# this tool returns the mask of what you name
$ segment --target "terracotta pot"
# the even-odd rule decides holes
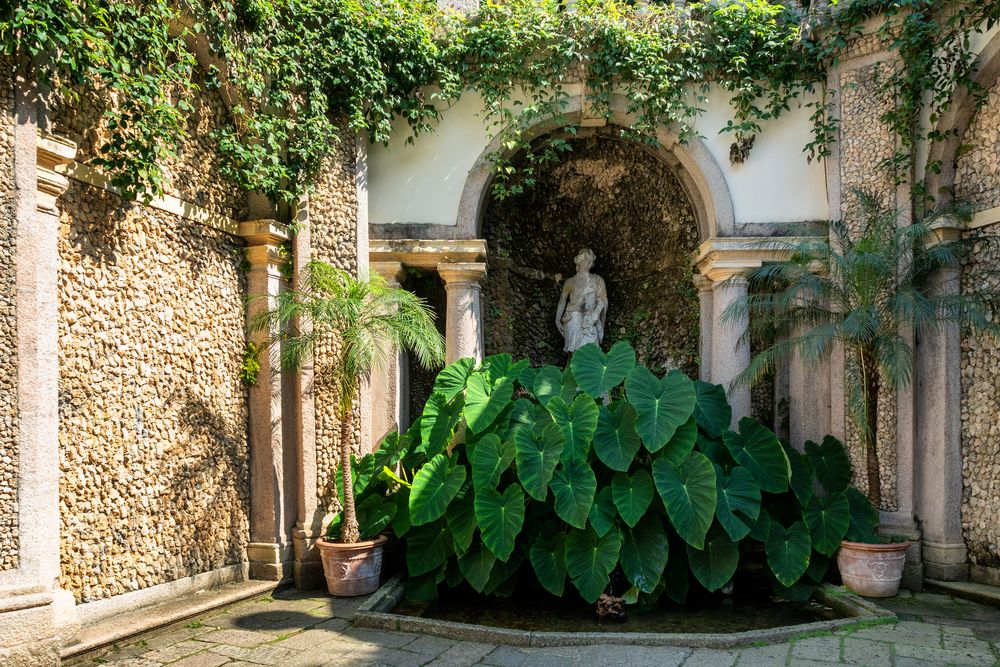
[[[380,535],[374,540],[348,544],[344,543],[331,542],[321,539],[316,542],[320,552],[329,593],[335,596],[349,597],[370,594],[377,590],[379,586],[382,563],[383,548],[386,538]]]
[[[843,582],[853,592],[866,597],[894,597],[898,592],[905,559],[905,553],[910,543],[906,542],[885,544],[872,544],[846,541],[842,541],[836,558]]]

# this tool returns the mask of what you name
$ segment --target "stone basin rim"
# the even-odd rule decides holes
[[[405,595],[405,581],[401,573],[390,579],[357,610],[353,617],[354,626],[393,631],[418,633],[462,641],[472,641],[523,647],[546,647],[600,645],[671,646],[695,648],[730,648],[785,641],[801,635],[835,631],[862,623],[892,623],[899,620],[895,613],[839,587],[827,584],[816,589],[814,598],[843,614],[845,618],[731,633],[648,633],[626,632],[552,632],[516,629],[411,616],[390,612]]]

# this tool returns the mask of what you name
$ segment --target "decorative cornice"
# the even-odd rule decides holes
[[[486,276],[487,270],[486,264],[482,262],[454,262],[437,264],[437,271],[446,284],[446,288],[459,287],[478,288],[481,280]]]
[[[397,287],[401,284],[405,270],[405,268],[401,262],[387,261],[377,261],[368,263],[371,271],[383,277],[390,286]]]
[[[39,211],[54,215],[59,215],[55,200],[67,190],[69,183],[68,179],[64,174],[65,167],[73,161],[77,151],[77,145],[72,141],[53,135],[39,133],[36,144],[37,207]]]
[[[967,226],[968,230],[992,225],[1000,223],[1000,206],[979,211],[975,213],[972,219]]]
[[[786,259],[789,255],[788,246],[808,240],[808,237],[728,237],[710,239],[700,244],[693,264],[699,273],[714,282],[718,282],[730,279],[750,269],[758,268],[766,262]]]
[[[246,240],[249,246],[279,246],[289,238],[287,225],[272,219],[262,219],[250,221],[240,222],[237,226],[236,234]]]
[[[486,262],[486,241],[481,239],[457,240],[439,240],[399,239],[397,240],[370,240],[369,245],[369,259],[370,263],[397,262],[407,267],[429,270],[436,270],[441,263],[469,263]]]

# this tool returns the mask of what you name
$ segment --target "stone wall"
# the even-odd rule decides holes
[[[356,164],[356,150],[354,136],[345,130],[334,157],[328,159],[309,198],[309,220],[313,259],[323,261],[353,273],[358,270],[357,247],[358,201],[355,176]],[[341,424],[336,415],[338,394],[322,360],[336,353],[334,345],[316,349],[315,396],[316,426],[317,488],[321,511],[330,512],[340,510],[335,487],[335,474],[340,458]],[[359,411],[355,408],[353,420],[354,435],[352,446],[359,452],[361,444]]]
[[[593,271],[606,281],[609,303],[605,344],[626,339],[636,347],[640,360],[658,373],[678,367],[694,376],[698,366],[699,306],[691,275],[691,258],[699,240],[693,210],[679,182],[666,165],[640,145],[601,134],[573,142],[573,150],[541,174],[536,184],[521,195],[489,204],[482,227],[489,254],[489,273],[482,289],[486,354],[509,352],[538,364],[566,364],[562,338],[555,326],[555,313],[564,280],[574,274],[574,255],[583,247],[591,247],[598,256]]]
[[[984,336],[965,336],[962,341],[962,456],[963,470],[962,525],[971,563],[976,565],[996,568],[1000,567],[1000,456],[1000,426],[997,422],[1000,406],[1000,351],[993,340]],[[957,159],[956,196],[983,209],[1000,205],[1000,83],[991,88],[983,106],[977,113],[962,143],[970,148]],[[1000,251],[995,244],[977,244],[964,270],[963,285],[1000,290]],[[995,227],[990,233],[997,234]]]
[[[0,341],[4,341],[0,348],[0,571],[18,567],[19,548],[17,488],[18,472],[17,342],[15,271],[16,235],[17,227],[14,196],[14,113],[12,81],[10,77],[14,65],[8,59],[0,58],[0,69],[4,74],[0,79]]]
[[[147,206],[126,201],[102,189],[74,181],[61,199],[60,254],[59,443],[60,447],[61,584],[81,602],[95,601],[245,561],[249,534],[249,495],[246,391],[238,378],[245,342],[245,280],[241,270],[242,242],[229,234]],[[180,158],[169,165],[168,193],[222,215],[243,216],[243,196],[220,176],[209,135],[224,120],[226,109],[218,93],[205,88],[196,100]],[[78,103],[57,106],[53,130],[79,143],[81,162],[93,157],[106,128],[90,128],[104,108],[99,99],[84,98]]]
[[[841,101],[840,153],[841,213],[850,224],[856,211],[857,197],[851,190],[861,186],[879,195],[887,205],[894,205],[896,189],[894,172],[879,166],[883,161],[892,158],[896,150],[896,141],[890,127],[878,119],[893,106],[893,91],[886,84],[889,73],[885,62],[843,70],[840,75]],[[882,485],[883,510],[897,510],[897,463],[895,394],[883,388],[879,398],[878,437],[877,447]],[[845,427],[848,448],[854,468],[853,484],[863,491],[867,491],[865,453],[849,415]],[[861,39],[850,54],[856,56],[866,54],[877,47],[880,42],[873,35]]]

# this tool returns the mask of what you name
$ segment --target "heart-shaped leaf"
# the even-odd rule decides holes
[[[470,432],[477,433],[483,431],[492,424],[512,398],[515,379],[510,377],[502,377],[494,384],[490,384],[485,373],[477,373],[471,375],[468,380],[466,394],[465,416]]]
[[[545,366],[539,370],[534,382],[533,393],[544,407],[553,396],[559,396],[568,404],[573,402],[577,392],[577,385],[570,369],[560,369],[554,366]]]
[[[611,573],[617,563],[622,543],[622,537],[617,529],[610,530],[604,537],[598,537],[592,529],[588,528],[584,530],[573,530],[566,539],[566,563],[567,571],[580,594],[587,602],[592,603],[603,593],[609,582]]]
[[[805,443],[805,453],[811,464],[817,479],[829,495],[845,490],[849,486],[852,475],[852,466],[848,455],[842,443],[832,436],[827,435],[820,446],[810,440]]]
[[[462,466],[452,466],[445,454],[438,454],[418,471],[414,478],[410,494],[409,503],[412,525],[417,526],[427,524],[443,516],[449,504],[460,490],[466,477],[466,469]]]
[[[447,527],[446,522],[442,520],[426,525],[413,527],[408,533],[406,554],[408,573],[413,577],[430,572],[444,565],[447,559],[452,553],[452,539]]]
[[[813,486],[813,472],[811,464],[807,456],[788,446],[784,447],[791,471],[791,476],[789,484],[799,502],[803,507],[808,504],[814,495]]]
[[[740,420],[739,433],[730,431],[724,434],[724,442],[735,461],[748,469],[761,489],[766,492],[779,493],[786,491],[791,473],[788,459],[780,443],[774,433],[752,418],[746,417]]]
[[[491,489],[477,489],[474,504],[476,518],[479,525],[483,542],[501,561],[507,561],[514,549],[516,538],[522,528],[525,512],[523,491],[519,485],[512,484],[501,494]]]
[[[691,570],[697,580],[709,591],[715,591],[731,580],[736,571],[739,560],[739,548],[737,543],[733,541],[722,531],[716,530],[712,536],[705,543],[703,549],[697,549],[688,544],[687,549],[687,555]]]
[[[695,402],[695,391],[693,382],[679,371],[675,370],[671,371],[662,379],[657,379],[645,366],[636,366],[628,376],[625,384],[628,401],[635,408],[637,415],[637,431],[647,449],[654,453],[658,451],[670,440],[677,428],[687,422],[693,413]]]
[[[440,371],[433,385],[433,392],[442,394],[449,402],[465,390],[468,379],[472,373],[475,366],[475,360],[471,358],[463,358],[448,365]]]
[[[699,549],[704,546],[704,540],[715,513],[717,499],[716,476],[714,466],[704,455],[698,452],[691,452],[681,466],[674,466],[664,459],[655,460],[652,467],[655,486],[661,497],[671,522],[679,535],[689,544]]]
[[[478,542],[458,558],[458,567],[462,574],[475,591],[482,593],[488,582],[497,559],[495,555],[487,548]]]
[[[548,492],[548,487],[563,450],[565,441],[561,429],[551,421],[539,433],[523,428],[514,430],[513,435],[517,473],[519,479],[528,495],[537,500],[544,501]]]
[[[872,542],[877,538],[876,532],[879,520],[878,512],[873,507],[867,497],[860,491],[853,487],[848,487],[844,493],[848,500],[851,514],[851,522],[846,538],[851,541]]]
[[[509,468],[515,457],[515,448],[513,443],[503,443],[496,434],[490,433],[477,441],[471,455],[472,477],[473,484],[477,490],[487,488],[496,489],[503,473]]]
[[[642,518],[634,527],[622,529],[623,545],[620,555],[622,569],[627,579],[642,592],[651,594],[661,580],[668,559],[669,545],[668,537],[659,517],[652,513]]]
[[[611,492],[614,503],[624,522],[630,527],[635,527],[647,510],[653,498],[654,490],[653,480],[647,471],[640,468],[631,476],[624,473],[618,473],[613,477],[611,485]]]
[[[786,529],[778,522],[772,520],[769,536],[765,548],[768,564],[772,572],[781,584],[787,587],[793,586],[803,575],[809,566],[812,547],[808,530],[802,522],[796,522]]]
[[[845,537],[850,527],[851,515],[849,501],[844,493],[837,493],[825,498],[815,496],[803,510],[803,517],[808,529],[813,548],[821,554],[831,556],[839,547],[841,542]]]
[[[510,424],[512,430],[516,428],[527,428],[530,430],[539,430],[552,421],[551,416],[543,406],[523,397],[514,401],[513,406]]]
[[[773,521],[769,513],[762,507],[758,517],[749,534],[751,538],[765,544],[769,538],[771,528]]]
[[[747,469],[740,467],[733,468],[730,474],[726,474],[721,468],[716,467],[718,502],[715,513],[723,528],[732,540],[739,541],[749,534],[759,515],[761,507],[760,489]]]
[[[696,404],[694,414],[698,425],[709,437],[718,438],[729,429],[732,418],[732,409],[728,402],[723,386],[697,380],[694,382],[696,393]]]
[[[544,588],[554,595],[559,596],[563,594],[566,576],[565,548],[566,534],[558,533],[546,540],[542,535],[537,536],[530,546],[529,557],[538,580]]]
[[[524,388],[530,392],[533,391],[534,383],[540,370],[539,368],[535,368],[528,365],[521,369],[521,370],[517,377],[518,383]]]
[[[398,507],[380,494],[370,496],[357,505],[356,512],[361,540],[373,539],[389,525],[394,517]]]
[[[462,554],[469,549],[477,526],[474,512],[473,493],[467,492],[464,496],[460,493],[458,497],[450,503],[445,514],[446,521],[453,540],[453,546],[455,553]]]
[[[419,420],[421,440],[420,448],[428,459],[432,459],[448,447],[461,416],[464,405],[462,396],[450,401],[442,393],[435,393],[430,396],[425,405],[424,410]]]
[[[598,536],[602,537],[615,525],[616,513],[616,509],[613,501],[610,487],[604,487],[596,496],[590,511],[589,516],[590,525]]]
[[[660,453],[660,457],[664,458],[669,461],[674,465],[680,465],[681,463],[694,448],[698,437],[698,427],[695,418],[692,416],[689,420],[677,428],[673,435]]]
[[[597,345],[592,343],[585,345],[574,352],[570,364],[574,376],[580,388],[593,397],[602,396],[616,386],[622,383],[636,365],[636,353],[628,343],[620,341],[614,344],[606,356]]]
[[[555,502],[554,507],[557,515],[572,526],[581,529],[585,527],[596,492],[596,480],[593,470],[585,461],[578,459],[571,459],[563,462],[555,472],[549,485],[553,492]]]
[[[599,410],[593,399],[586,394],[581,393],[576,398],[570,406],[559,396],[552,397],[545,406],[555,422],[561,429],[565,438],[565,444],[562,456],[563,461],[573,457],[587,459],[597,426]]]
[[[599,459],[612,470],[627,471],[642,443],[635,429],[636,423],[636,412],[626,401],[619,400],[600,407],[597,425],[594,435],[594,449]]]

